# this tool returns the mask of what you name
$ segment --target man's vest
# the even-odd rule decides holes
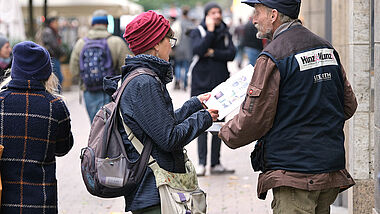
[[[321,173],[345,169],[345,158],[343,126],[345,121],[344,112],[344,84],[340,61],[338,54],[328,42],[317,36],[301,25],[295,25],[279,34],[261,53],[268,56],[277,64],[281,77],[277,110],[273,125],[269,132],[264,137],[264,157],[266,170],[277,169],[307,173]]]

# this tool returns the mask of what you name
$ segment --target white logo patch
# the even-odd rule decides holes
[[[298,62],[300,69],[300,71],[303,71],[315,68],[320,67],[331,65],[338,65],[338,64],[335,57],[333,53],[335,51],[332,49],[325,48],[321,49],[318,49],[302,53],[295,55],[296,58]]]

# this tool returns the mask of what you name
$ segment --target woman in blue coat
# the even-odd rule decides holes
[[[135,57],[127,57],[122,68],[122,75],[124,79],[135,70],[139,68],[148,69],[156,74],[157,78],[150,75],[140,75],[132,79],[123,92],[120,104],[122,119],[140,141],[144,144],[149,136],[153,143],[151,154],[161,167],[167,171],[185,173],[185,166],[183,148],[201,133],[207,129],[218,116],[217,110],[205,109],[201,103],[211,95],[203,95],[191,98],[179,109],[174,112],[172,101],[165,85],[173,80],[173,69],[169,61],[169,54],[175,42],[168,20],[152,11],[148,11],[137,16],[126,28],[124,36]],[[126,193],[125,199],[126,203],[126,210],[134,213],[160,213],[160,198],[152,170],[148,167],[139,187],[132,193]],[[119,125],[126,147],[128,157],[135,161],[139,156],[133,146],[128,140],[122,125]]]
[[[1,203],[1,213],[16,213],[31,214],[38,213],[53,214],[58,213],[57,202],[56,156],[62,156],[69,152],[73,145],[73,137],[71,131],[69,112],[61,97],[56,95],[58,80],[52,73],[52,68],[49,54],[46,49],[32,42],[28,41],[19,43],[13,47],[13,62],[11,70],[11,77],[5,80],[0,92],[0,110],[1,114],[0,127],[0,143],[5,147],[0,162],[3,189]]]

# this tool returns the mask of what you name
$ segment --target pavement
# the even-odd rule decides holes
[[[82,180],[80,169],[80,152],[81,148],[86,147],[90,129],[90,122],[84,104],[79,104],[79,90],[78,86],[72,86],[70,91],[66,91],[63,93],[69,110],[71,114],[72,131],[75,139],[73,149],[65,156],[57,159],[58,200],[59,214],[130,214],[130,212],[124,212],[124,198],[103,199],[93,196],[88,193]],[[235,169],[235,173],[231,175],[210,175],[209,170],[210,166],[208,164],[205,176],[199,178],[200,187],[207,193],[208,213],[213,214],[220,214],[224,213],[233,214],[247,214],[251,213],[260,214],[267,214],[271,213],[271,207],[272,193],[268,192],[267,200],[259,200],[256,195],[256,189],[258,173],[253,172],[250,163],[250,154],[254,147],[254,143],[241,148],[233,150],[224,145],[221,146],[221,162],[226,168]],[[190,96],[190,91],[177,90],[173,90],[174,85],[171,83],[167,86],[173,100],[173,104],[175,108],[180,107]],[[197,143],[195,139],[186,147],[188,154],[194,165],[198,165],[197,150]],[[343,214],[348,213],[346,208],[332,207],[332,214]],[[229,65],[234,70],[238,69],[233,65]],[[208,151],[212,150],[209,145]]]

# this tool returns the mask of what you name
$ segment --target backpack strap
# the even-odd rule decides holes
[[[135,77],[142,74],[147,74],[152,76],[156,78],[156,80],[158,80],[162,87],[162,83],[157,74],[150,70],[151,69],[141,68],[137,68],[128,75],[124,81],[123,80],[121,85],[112,96],[113,100],[115,100],[115,103],[118,104],[121,97],[122,93],[129,82]]]
[[[117,121],[118,119],[117,112],[121,112],[119,110],[119,104],[121,97],[122,93],[129,82],[135,77],[142,74],[146,74],[154,76],[157,76],[154,72],[148,69],[147,69],[140,68],[135,70],[130,74],[127,77],[123,82],[120,88],[118,88],[116,92],[112,95],[116,107],[113,109],[110,115],[108,120],[107,120],[105,125],[105,129],[109,131],[103,136],[104,140],[104,142],[108,142],[108,139],[110,139],[113,128],[117,126]],[[124,122],[121,116],[121,120],[124,124]],[[149,144],[148,148],[151,149]],[[105,153],[106,150],[102,152]],[[150,150],[149,153],[150,155]]]
[[[194,55],[192,59],[191,63],[189,67],[188,71],[191,75],[193,69],[194,69],[195,66],[198,62],[200,58],[200,56],[198,55]],[[198,25],[197,28],[199,31],[202,39],[206,36],[207,32],[206,31],[202,25]]]
[[[142,74],[147,74],[152,76],[156,78],[162,86],[162,83],[158,76],[152,71],[149,69],[143,68],[139,68],[135,70],[130,74],[127,77],[123,82],[120,88],[112,95],[115,100],[116,106],[119,103],[122,93],[129,82],[135,77]],[[122,114],[119,108],[118,107],[116,108],[119,113],[124,129],[128,136],[128,138],[131,142],[132,144],[139,154],[143,154],[144,145],[140,142],[140,140],[136,137],[135,136],[132,131],[125,123],[123,119]],[[149,136],[146,145],[151,151],[151,141]],[[155,162],[151,155],[149,158],[148,165],[149,165]]]

